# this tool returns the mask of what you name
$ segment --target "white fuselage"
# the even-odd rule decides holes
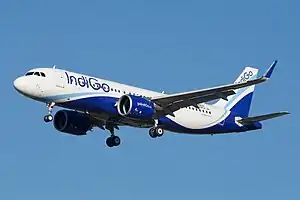
[[[53,102],[63,107],[64,104],[78,100],[91,98],[94,97],[108,97],[117,99],[126,94],[129,94],[151,98],[164,95],[164,94],[127,85],[111,81],[80,74],[59,69],[45,68],[36,68],[38,69],[33,69],[28,72],[30,75],[22,76],[15,80],[14,85],[19,92],[30,98],[46,103]],[[211,127],[221,123],[229,116],[230,112],[226,109],[203,103],[197,108],[192,106],[180,109],[174,112],[175,118],[167,114],[166,118],[177,125],[188,129],[199,130]],[[72,107],[68,106],[68,108],[75,110],[87,111],[92,113],[96,112],[92,110],[84,110],[81,108]],[[40,73],[40,76],[30,74],[32,72],[36,72]],[[177,132],[175,126],[168,129]],[[41,72],[46,75],[41,77]],[[105,104],[105,101],[99,103]]]

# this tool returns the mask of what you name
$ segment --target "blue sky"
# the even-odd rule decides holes
[[[274,199],[299,199],[300,191],[299,131],[296,125],[299,118],[299,89],[298,85],[300,32],[299,25],[299,1],[237,1],[147,1],[77,1],[32,1],[11,0],[0,2],[0,64],[4,77],[1,78],[2,92],[1,104],[0,165],[0,199],[58,200],[97,199],[205,199],[209,200],[222,199]],[[111,149],[104,146],[108,132],[98,130],[85,137],[75,137],[57,132],[51,124],[44,124],[43,117],[47,111],[45,105],[22,97],[13,88],[12,83],[14,79],[33,67],[49,67],[55,64],[60,68],[113,80],[157,91],[180,92],[214,86],[233,82],[246,65],[256,66],[263,71],[277,58],[279,62],[270,81],[257,87],[252,104],[251,114],[255,115],[284,110],[291,111],[291,115],[265,122],[264,129],[247,133],[209,136],[193,136],[167,133],[162,138],[154,140],[149,138],[147,129],[122,128],[118,133],[123,143],[120,147]]]

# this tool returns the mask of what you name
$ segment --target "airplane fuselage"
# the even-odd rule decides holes
[[[14,84],[17,90],[26,96],[35,100],[47,103],[54,102],[57,106],[74,110],[90,113],[96,118],[104,121],[113,119],[127,125],[137,127],[152,127],[154,122],[151,119],[147,120],[136,120],[120,116],[116,107],[116,103],[121,96],[128,94],[151,99],[152,97],[165,95],[164,94],[123,84],[115,82],[68,71],[59,69],[45,68],[31,69],[25,76],[19,77]],[[216,133],[239,132],[248,130],[249,128],[239,126],[235,121],[235,115],[231,111],[208,104],[202,103],[197,107],[191,106],[174,111],[174,116],[168,115],[159,117],[156,122],[166,130],[181,133],[190,133],[209,134]],[[39,72],[39,76],[34,74]]]

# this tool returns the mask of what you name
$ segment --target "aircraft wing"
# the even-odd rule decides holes
[[[198,90],[187,92],[179,93],[168,95],[160,96],[152,98],[151,101],[162,108],[162,110],[165,114],[169,114],[175,116],[172,113],[181,108],[192,106],[197,106],[197,104],[221,98],[227,100],[228,96],[235,94],[234,90],[241,88],[246,87],[264,82],[270,78],[273,71],[277,63],[277,59],[269,68],[262,77],[252,80],[247,81],[240,83],[236,83],[205,89]]]

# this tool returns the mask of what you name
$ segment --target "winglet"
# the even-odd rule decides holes
[[[269,79],[271,76],[276,65],[278,61],[279,60],[275,60],[269,68],[265,73],[263,76],[265,78]]]

